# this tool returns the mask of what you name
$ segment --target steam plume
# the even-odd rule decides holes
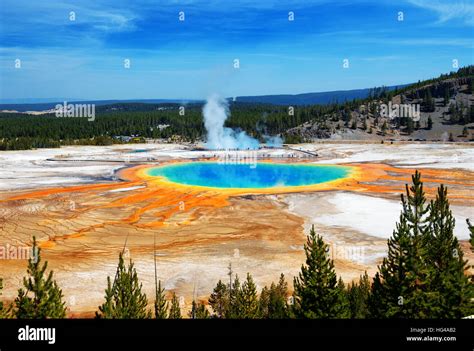
[[[230,114],[227,101],[221,98],[218,95],[214,94],[208,98],[206,103],[203,108],[204,123],[207,131],[207,138],[206,147],[210,149],[257,149],[259,146],[259,141],[249,136],[243,131],[236,131],[230,128],[224,127],[224,123]]]

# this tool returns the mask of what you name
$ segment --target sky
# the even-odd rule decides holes
[[[227,97],[247,95],[292,94],[398,85],[434,77],[474,63],[474,0],[400,0],[396,1],[382,0],[349,1],[341,0],[181,0],[95,0],[1,0],[0,5],[0,98],[3,102],[16,99],[68,98],[89,100],[118,99],[202,99],[214,93]]]

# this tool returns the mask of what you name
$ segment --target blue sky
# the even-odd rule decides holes
[[[474,1],[400,0],[333,1],[325,0],[208,0],[204,1],[188,0],[128,0],[87,1],[83,0],[2,0],[0,6],[0,99],[40,98],[63,97],[82,99],[204,98],[212,93],[228,96],[297,93],[364,88],[376,86],[402,84],[436,76],[453,70],[453,60],[458,60],[460,67],[474,63]],[[72,10],[76,14],[75,22],[68,19]],[[184,11],[185,21],[179,21],[179,11]],[[294,12],[294,21],[287,20],[289,11]],[[21,59],[21,68],[15,68],[15,59]],[[124,59],[130,59],[130,69],[124,67]],[[349,59],[349,68],[343,68],[343,59]],[[234,69],[234,59],[239,59],[240,68]],[[403,12],[403,21],[398,20],[399,11]]]

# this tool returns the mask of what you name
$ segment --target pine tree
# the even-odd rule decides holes
[[[430,89],[427,89],[425,93],[425,94],[423,102],[424,108],[426,112],[434,112],[435,110],[435,103],[432,97],[432,95]]]
[[[449,104],[450,96],[449,88],[447,86],[444,91],[444,95],[443,102],[444,106],[447,106]]]
[[[5,306],[3,301],[0,301],[0,319],[11,318],[12,316],[12,305]],[[0,296],[2,295],[3,285],[3,280],[4,279],[0,278]]]
[[[266,285],[262,290],[259,299],[259,314],[261,318],[274,319],[281,319],[290,318],[291,314],[290,307],[287,302],[288,294],[288,284],[285,280],[285,275],[281,273],[278,284],[272,282],[269,289]]]
[[[435,314],[430,315],[431,318],[459,318],[474,313],[474,308],[471,298],[474,297],[474,291],[465,272],[468,268],[467,263],[463,258],[463,253],[457,239],[454,234],[455,220],[451,211],[447,195],[447,189],[442,184],[438,189],[436,200],[430,202],[430,226],[426,241],[427,252],[426,263],[432,267],[430,278],[430,284],[429,288],[438,299],[432,302],[437,301],[438,306],[435,310]]]
[[[368,306],[367,316],[370,318],[381,318],[385,316],[387,307],[385,303],[387,299],[387,292],[386,285],[383,284],[379,272],[377,272],[370,287],[370,291],[367,302]]]
[[[307,239],[307,243],[304,246],[306,257],[306,265],[302,265],[300,275],[294,279],[294,299],[295,304],[294,309],[297,318],[339,318],[346,317],[348,313],[348,309],[346,305],[341,305],[342,296],[345,292],[339,286],[333,262],[328,256],[329,246],[323,241],[322,237],[316,234],[313,226]]]
[[[19,289],[17,298],[15,300],[15,316],[20,319],[64,318],[66,314],[66,309],[62,291],[58,286],[55,280],[53,280],[53,270],[45,278],[45,273],[48,264],[47,260],[42,266],[40,253],[41,251],[37,245],[36,238],[33,236],[33,253],[36,253],[29,259],[27,271],[29,278],[23,278],[23,282],[24,288]]]
[[[99,307],[99,312],[96,312],[96,318],[107,318],[112,319],[116,313],[116,307],[114,304],[115,280],[113,285],[112,283],[109,275],[107,278],[107,287],[105,291],[105,299],[104,303],[100,306]]]
[[[277,319],[281,319],[289,317],[289,311],[287,303],[288,289],[288,285],[283,274],[281,274],[278,284],[276,285],[272,283],[269,292],[269,298],[266,318]]]
[[[340,318],[350,318],[350,308],[348,292],[346,286],[341,277],[339,277],[337,286],[339,291],[337,305],[340,306],[341,311],[344,311],[337,317]]]
[[[408,118],[406,124],[406,133],[408,134],[412,134],[414,129],[414,124],[412,119],[410,118]]]
[[[230,318],[232,319],[241,318],[241,306],[240,306],[242,290],[241,289],[240,279],[239,279],[238,275],[235,275],[235,278],[232,284],[227,287],[227,291],[229,292],[228,302],[229,300],[229,307],[227,312],[225,318]],[[229,274],[231,278],[231,271],[230,269]]]
[[[471,224],[468,218],[466,221],[467,222],[470,233],[470,237],[471,251],[474,252],[474,225],[471,225]]]
[[[168,304],[165,297],[165,289],[161,287],[161,281],[158,281],[158,286],[154,289],[156,290],[155,295],[155,301],[154,306],[155,318],[158,319],[165,319],[167,318],[168,308]]]
[[[210,318],[210,314],[205,305],[201,303],[194,300],[193,300],[192,304],[192,308],[190,312],[189,310],[188,316],[192,319],[208,319]]]
[[[250,273],[247,273],[247,276],[237,297],[236,301],[239,307],[235,309],[235,313],[234,318],[247,319],[253,319],[258,318],[259,314],[259,303],[257,293],[256,286]]]
[[[384,122],[381,129],[382,135],[385,136],[388,128],[387,122],[385,120]]]
[[[413,185],[409,188],[406,184],[406,199],[402,194],[401,198],[403,209],[398,222],[392,236],[388,241],[388,256],[384,258],[372,285],[372,303],[375,299],[379,300],[374,306],[370,306],[371,310],[371,316],[378,318],[427,318],[434,313],[433,309],[436,309],[437,294],[430,294],[428,287],[428,281],[431,271],[425,262],[426,252],[425,243],[428,230],[428,207],[424,205],[426,201],[420,174],[417,170],[412,179]]]
[[[173,292],[172,296],[171,305],[168,318],[171,319],[182,319],[181,312],[179,301],[175,292]]]
[[[473,252],[474,254],[474,225],[471,225],[471,224],[469,220],[470,219],[466,219],[467,224],[470,232],[470,238],[471,252]],[[472,274],[471,277],[471,283],[474,284],[474,274]],[[471,268],[474,268],[474,266],[471,266]]]
[[[365,271],[364,275],[361,275],[358,283],[351,283],[348,289],[348,297],[350,309],[350,318],[360,319],[368,317],[368,303],[370,292],[371,287],[367,273]]]
[[[433,121],[431,117],[432,116],[428,116],[427,127],[428,130],[431,130],[433,126]]]
[[[219,280],[210,297],[208,301],[213,311],[213,317],[218,318],[225,318],[228,313],[229,307],[229,293],[226,285]]]
[[[119,255],[119,262],[113,283],[109,275],[107,278],[107,288],[105,291],[105,302],[101,305],[96,313],[96,318],[115,319],[136,319],[151,318],[151,313],[147,309],[148,302],[145,293],[142,292],[142,284],[139,282],[137,272],[131,259],[128,268],[125,267],[123,256],[123,251]]]
[[[271,289],[274,288],[275,284],[274,285],[273,281],[269,289],[266,285],[262,290],[260,294],[259,301],[259,305],[260,317],[263,318],[269,318],[270,289]]]

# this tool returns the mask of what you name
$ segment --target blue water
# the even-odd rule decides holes
[[[168,180],[177,183],[189,185],[222,188],[269,188],[279,186],[297,186],[317,184],[346,177],[350,171],[350,167],[336,166],[308,165],[260,163],[254,168],[247,164],[224,164],[216,162],[193,162],[191,163],[173,164],[155,168],[149,170],[148,174],[152,176],[164,177]]]

